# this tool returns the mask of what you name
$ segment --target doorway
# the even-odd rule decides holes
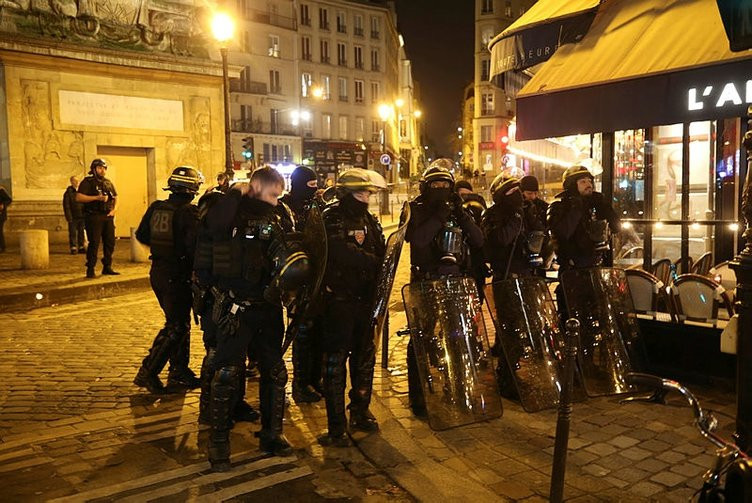
[[[108,165],[107,176],[114,184],[118,195],[118,203],[115,217],[116,237],[130,237],[130,227],[137,227],[148,206],[148,166],[147,149],[141,148],[100,146],[97,150],[98,155],[106,160]]]

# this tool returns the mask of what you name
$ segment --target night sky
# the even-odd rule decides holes
[[[407,55],[413,65],[413,76],[419,89],[420,104],[423,109],[428,138],[434,142],[439,154],[451,157],[453,153],[448,142],[449,136],[460,121],[461,105],[464,86],[473,80],[474,40],[474,0],[397,0],[398,27],[405,40]]]

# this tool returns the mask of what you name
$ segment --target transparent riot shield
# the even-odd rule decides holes
[[[497,332],[496,336],[500,343],[503,355],[510,370],[519,395],[521,404],[525,411],[532,412],[555,407],[558,403],[561,388],[561,360],[563,345],[559,324],[558,313],[547,285],[543,279],[534,277],[503,280],[486,286],[486,295]]]
[[[402,291],[408,322],[416,356],[420,380],[422,385],[431,428],[435,430],[441,430],[498,417],[502,415],[502,406],[495,379],[493,362],[483,321],[483,315],[477,290],[473,279],[454,277],[405,285]]]
[[[324,276],[328,252],[328,243],[325,224],[318,204],[314,202],[309,212],[303,232],[303,238],[302,243],[312,265],[311,279],[301,293],[297,296],[292,305],[288,307],[288,324],[285,335],[283,346],[283,354],[297,335],[301,324],[310,319],[318,305],[319,293]]]
[[[643,368],[646,359],[636,320],[626,277],[623,270],[608,268],[592,268],[563,272],[560,279],[569,317],[577,318],[581,323],[578,359],[585,388],[589,396],[615,395],[633,391],[633,387],[627,384],[626,377],[629,372]]]
[[[401,214],[399,227],[390,235],[386,242],[386,251],[377,276],[373,307],[371,311],[371,325],[377,347],[379,337],[381,336],[388,311],[388,306],[401,254],[410,217],[410,203],[405,202]]]

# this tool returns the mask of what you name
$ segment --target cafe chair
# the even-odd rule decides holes
[[[684,274],[691,273],[693,264],[693,258],[689,255],[684,262],[681,258],[673,263],[677,276]]]
[[[636,313],[648,315],[656,320],[659,304],[659,300],[664,300],[665,292],[664,283],[656,276],[646,271],[639,269],[627,269],[625,272],[634,308]],[[671,321],[675,321],[673,315]]]
[[[712,265],[712,252],[706,252],[695,262],[691,269],[691,273],[707,276]]]
[[[734,315],[733,306],[727,293],[719,283],[708,277],[690,273],[678,276],[669,288],[672,303],[677,317],[680,322],[688,321],[710,323],[716,326],[718,321],[719,306],[723,305],[729,318]]]
[[[737,278],[734,270],[730,266],[730,261],[724,261],[712,267],[708,272],[707,276],[714,280],[724,288],[733,304],[735,300],[736,294]]]
[[[652,274],[656,277],[665,285],[669,283],[671,276],[671,266],[672,264],[670,259],[666,258],[656,261],[653,265]]]
[[[643,258],[643,247],[639,246],[636,246],[629,249],[619,258],[622,259],[630,259]]]

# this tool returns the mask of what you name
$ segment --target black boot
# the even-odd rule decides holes
[[[213,471],[227,471],[231,468],[230,461],[230,443],[229,439],[231,424],[231,413],[234,408],[238,393],[238,385],[239,367],[233,366],[225,366],[217,370],[212,380],[211,391],[211,430],[208,451],[208,457]]]
[[[176,388],[195,389],[201,387],[201,381],[189,367],[190,351],[190,325],[176,324],[174,328],[178,342],[175,344],[173,353],[170,357],[170,364],[167,383],[168,388]]]
[[[120,275],[120,273],[115,271],[110,267],[112,266],[104,266],[102,270],[102,275]]]
[[[174,345],[174,338],[171,338],[169,329],[165,326],[157,335],[148,354],[144,359],[136,377],[133,382],[140,387],[145,387],[151,392],[157,394],[167,391],[159,379],[159,375],[164,368],[172,352]]]
[[[357,430],[365,432],[373,432],[378,430],[378,424],[376,418],[369,410],[372,392],[375,362],[375,346],[369,340],[362,349],[350,357],[355,360],[355,369],[351,368],[351,373],[355,374],[354,382],[350,393],[350,419],[349,423],[351,430]]]
[[[319,436],[319,442],[323,445],[334,445],[341,444],[342,437],[346,435],[345,395],[346,381],[345,354],[340,352],[324,354],[324,373],[323,378],[324,394],[326,405],[328,431],[327,435],[328,439]]]
[[[287,382],[287,373],[284,362],[280,359],[272,368],[268,388],[262,395],[264,399],[262,403],[262,420],[267,419],[258,436],[261,450],[275,456],[290,456],[293,452],[292,448],[282,433],[285,404],[285,386]],[[265,379],[262,375],[262,384]]]
[[[299,336],[293,341],[292,348],[293,379],[292,390],[292,394],[293,400],[297,403],[314,403],[321,400],[321,395],[319,395],[310,383],[311,368],[312,364],[310,350],[305,331],[305,327],[301,327]]]
[[[210,424],[211,420],[210,406],[211,402],[211,385],[214,374],[214,360],[216,349],[211,347],[207,351],[202,363],[200,374],[201,387],[199,401],[199,424]]]
[[[238,388],[239,390],[238,395],[238,399],[235,406],[232,417],[235,422],[256,422],[260,417],[260,413],[253,408],[250,404],[245,401],[246,384],[245,371],[241,366],[241,372],[239,373]]]

